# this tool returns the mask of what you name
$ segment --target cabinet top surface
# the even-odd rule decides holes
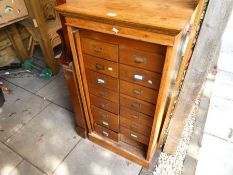
[[[177,33],[181,31],[189,21],[198,3],[197,0],[66,0],[66,3],[56,7],[59,12],[68,15],[75,16],[85,18],[89,20],[100,20],[104,22],[115,22],[118,24],[136,26],[164,31],[170,31],[174,33]]]

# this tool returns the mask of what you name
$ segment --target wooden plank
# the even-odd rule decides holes
[[[159,93],[157,101],[156,109],[155,111],[153,124],[151,134],[146,160],[149,162],[155,151],[162,123],[165,109],[167,102],[169,94],[169,90],[171,85],[172,79],[172,72],[174,69],[177,57],[178,48],[178,44],[179,44],[181,39],[182,33],[180,33],[177,37],[175,43],[176,44],[172,47],[168,46],[164,65]]]
[[[183,129],[185,125],[186,118],[190,112],[194,102],[198,95],[207,76],[210,64],[216,55],[219,45],[219,41],[221,41],[222,35],[225,29],[232,10],[233,4],[233,0],[220,1],[218,0],[211,0],[209,3],[203,24],[194,50],[188,70],[186,75],[181,93],[174,112],[174,115],[169,127],[169,131],[166,143],[164,149],[165,152],[169,154],[173,154],[177,148]]]
[[[190,37],[186,48],[185,51],[178,73],[175,84],[172,90],[172,94],[168,109],[163,126],[159,140],[158,145],[158,147],[162,146],[162,144],[165,134],[167,128],[171,118],[170,117],[171,114],[175,104],[176,99],[177,100],[179,93],[179,89],[181,84],[183,80],[183,75],[185,70],[186,70],[188,62],[189,62],[192,50],[193,44],[195,40],[195,35],[197,31],[198,27],[205,5],[205,0],[200,0],[197,8],[193,16],[193,21],[191,21],[192,25],[192,27],[189,35]]]
[[[73,61],[76,74],[80,91],[80,93],[83,105],[84,112],[86,120],[86,123],[88,127],[89,132],[92,132],[92,126],[89,117],[89,109],[87,107],[87,103],[84,89],[84,85],[83,85],[81,73],[80,66],[78,59],[78,50],[76,48],[75,39],[74,39],[72,27],[68,26],[67,29],[69,38],[71,45],[71,49],[73,56]]]
[[[145,168],[149,168],[150,164],[149,162],[142,157],[138,156],[138,155],[133,153],[122,147],[121,147],[119,143],[117,143],[117,145],[112,142],[109,141],[100,136],[99,136],[94,133],[89,133],[88,137],[89,139],[90,140],[95,143],[113,152],[130,160],[137,163]]]
[[[36,28],[35,33],[36,31],[36,35],[39,39],[40,46],[42,51],[45,58],[46,65],[52,69],[53,74],[57,74],[59,70],[58,63],[56,59],[55,58],[53,50],[49,36],[47,27],[46,22],[43,15],[43,11],[40,5],[40,1],[36,0],[25,0],[25,3],[27,7],[29,14],[30,17],[33,18],[33,19],[37,26],[35,26]]]
[[[24,44],[18,30],[17,29],[15,25],[16,24],[12,24],[5,28],[5,30],[13,46],[15,52],[20,61],[23,62],[27,59],[29,59],[29,56]]]
[[[177,1],[171,0],[132,0],[118,0],[117,2],[113,1],[99,0],[69,0],[65,4],[61,5],[56,8],[59,12],[65,14],[67,13],[73,16],[84,18],[92,21],[96,21],[108,23],[115,25],[123,26],[127,26],[131,28],[140,28],[146,30],[150,30],[154,32],[167,34],[169,33],[174,36],[180,33],[186,25],[190,19],[197,5],[197,1],[191,0],[182,0]]]

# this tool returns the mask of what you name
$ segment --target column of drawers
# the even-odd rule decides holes
[[[82,50],[86,72],[90,101],[92,116],[93,114],[94,128],[95,132],[105,137],[107,137],[115,141],[121,140],[121,136],[128,139],[128,144],[132,144],[133,142],[145,145],[148,145],[151,131],[156,104],[161,78],[161,73],[163,69],[164,59],[164,55],[157,53],[152,49],[148,51],[137,49],[122,42],[114,44],[97,40],[92,38],[81,38]],[[124,138],[122,141],[126,141]]]
[[[115,141],[119,141],[119,102],[120,104],[119,95],[119,66],[118,59],[119,61],[118,45],[108,43],[99,41],[94,39],[85,38],[81,38],[81,40],[83,55],[86,72],[86,76],[88,85],[90,101],[92,116],[93,114],[94,126],[94,130],[99,134],[105,137],[107,137]]]
[[[131,46],[125,45],[123,44],[119,46],[120,87],[120,133],[131,140],[147,145],[149,144],[149,139],[150,137],[153,120],[156,104],[161,78],[161,73],[163,69],[164,60],[164,56],[157,53],[152,49],[146,52],[142,50],[135,49]],[[128,142],[132,144],[132,141]]]

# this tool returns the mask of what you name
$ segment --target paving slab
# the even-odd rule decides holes
[[[81,138],[76,134],[75,130],[73,113],[70,112],[54,104],[51,104],[45,109],[37,116],[26,125],[17,136],[13,136],[9,142],[7,142],[7,145],[24,157],[27,160],[44,172],[48,174],[52,173],[59,164],[60,164],[70,151],[78,142]]]
[[[43,87],[57,77],[55,76],[48,80],[45,80],[39,77],[39,75],[28,73],[21,73],[23,74],[12,75],[4,77],[6,80],[12,83],[29,91],[33,93],[37,92],[38,91]]]
[[[233,73],[233,52],[221,52],[219,57],[218,64],[218,70],[223,70],[228,72]]]
[[[196,175],[232,175],[233,171],[233,144],[217,138],[209,135],[208,134],[204,134],[203,140],[202,142],[202,146],[196,172]]]
[[[43,173],[38,169],[28,162],[24,160],[24,161],[19,164],[9,175],[46,175]]]
[[[225,139],[230,139],[228,137],[230,133],[231,129],[233,129],[233,116],[232,118],[233,110],[233,101],[217,97],[213,96],[212,96],[210,101],[210,105],[207,117],[207,119],[205,127],[205,132],[207,132],[211,134],[219,137]]]
[[[87,140],[81,140],[81,141],[68,156],[65,160],[56,170],[53,175],[138,175],[141,169],[142,168],[138,165],[115,154],[91,142]]]
[[[10,94],[5,94],[5,103],[0,114],[0,141],[5,142],[13,135],[20,131],[32,118],[46,107],[50,102],[39,97],[31,93],[8,82],[4,81],[4,83],[6,83],[10,90]]]
[[[9,175],[9,173],[13,171],[16,166],[23,160],[21,157],[11,150],[6,146],[2,143],[0,141],[0,174],[3,175]]]
[[[231,100],[233,100],[233,74],[231,73],[226,72],[222,71],[218,71],[218,73],[217,73],[213,87],[212,95],[220,97]]]
[[[37,96],[38,95],[47,99],[48,99],[54,103],[67,109],[71,111],[72,111],[72,107],[71,103],[70,96],[67,86],[66,81],[64,74],[60,74],[56,79],[52,81],[44,87],[37,92]]]
[[[233,39],[232,41],[233,35],[233,28],[229,27],[227,27],[224,32],[222,39],[222,42],[221,51],[228,52],[233,52]]]

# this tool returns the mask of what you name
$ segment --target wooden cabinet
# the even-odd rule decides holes
[[[144,166],[148,167],[151,159],[157,147],[157,143],[163,123],[170,97],[170,91],[175,75],[177,64],[182,57],[178,57],[181,46],[182,37],[185,32],[185,28],[192,22],[192,17],[197,4],[193,1],[182,1],[176,2],[172,0],[165,1],[141,0],[126,0],[117,2],[105,0],[70,0],[66,4],[58,6],[57,9],[65,18],[71,47],[73,55],[73,60],[79,87],[79,91],[82,100],[85,117],[88,127],[88,138],[92,141],[102,146]]]

